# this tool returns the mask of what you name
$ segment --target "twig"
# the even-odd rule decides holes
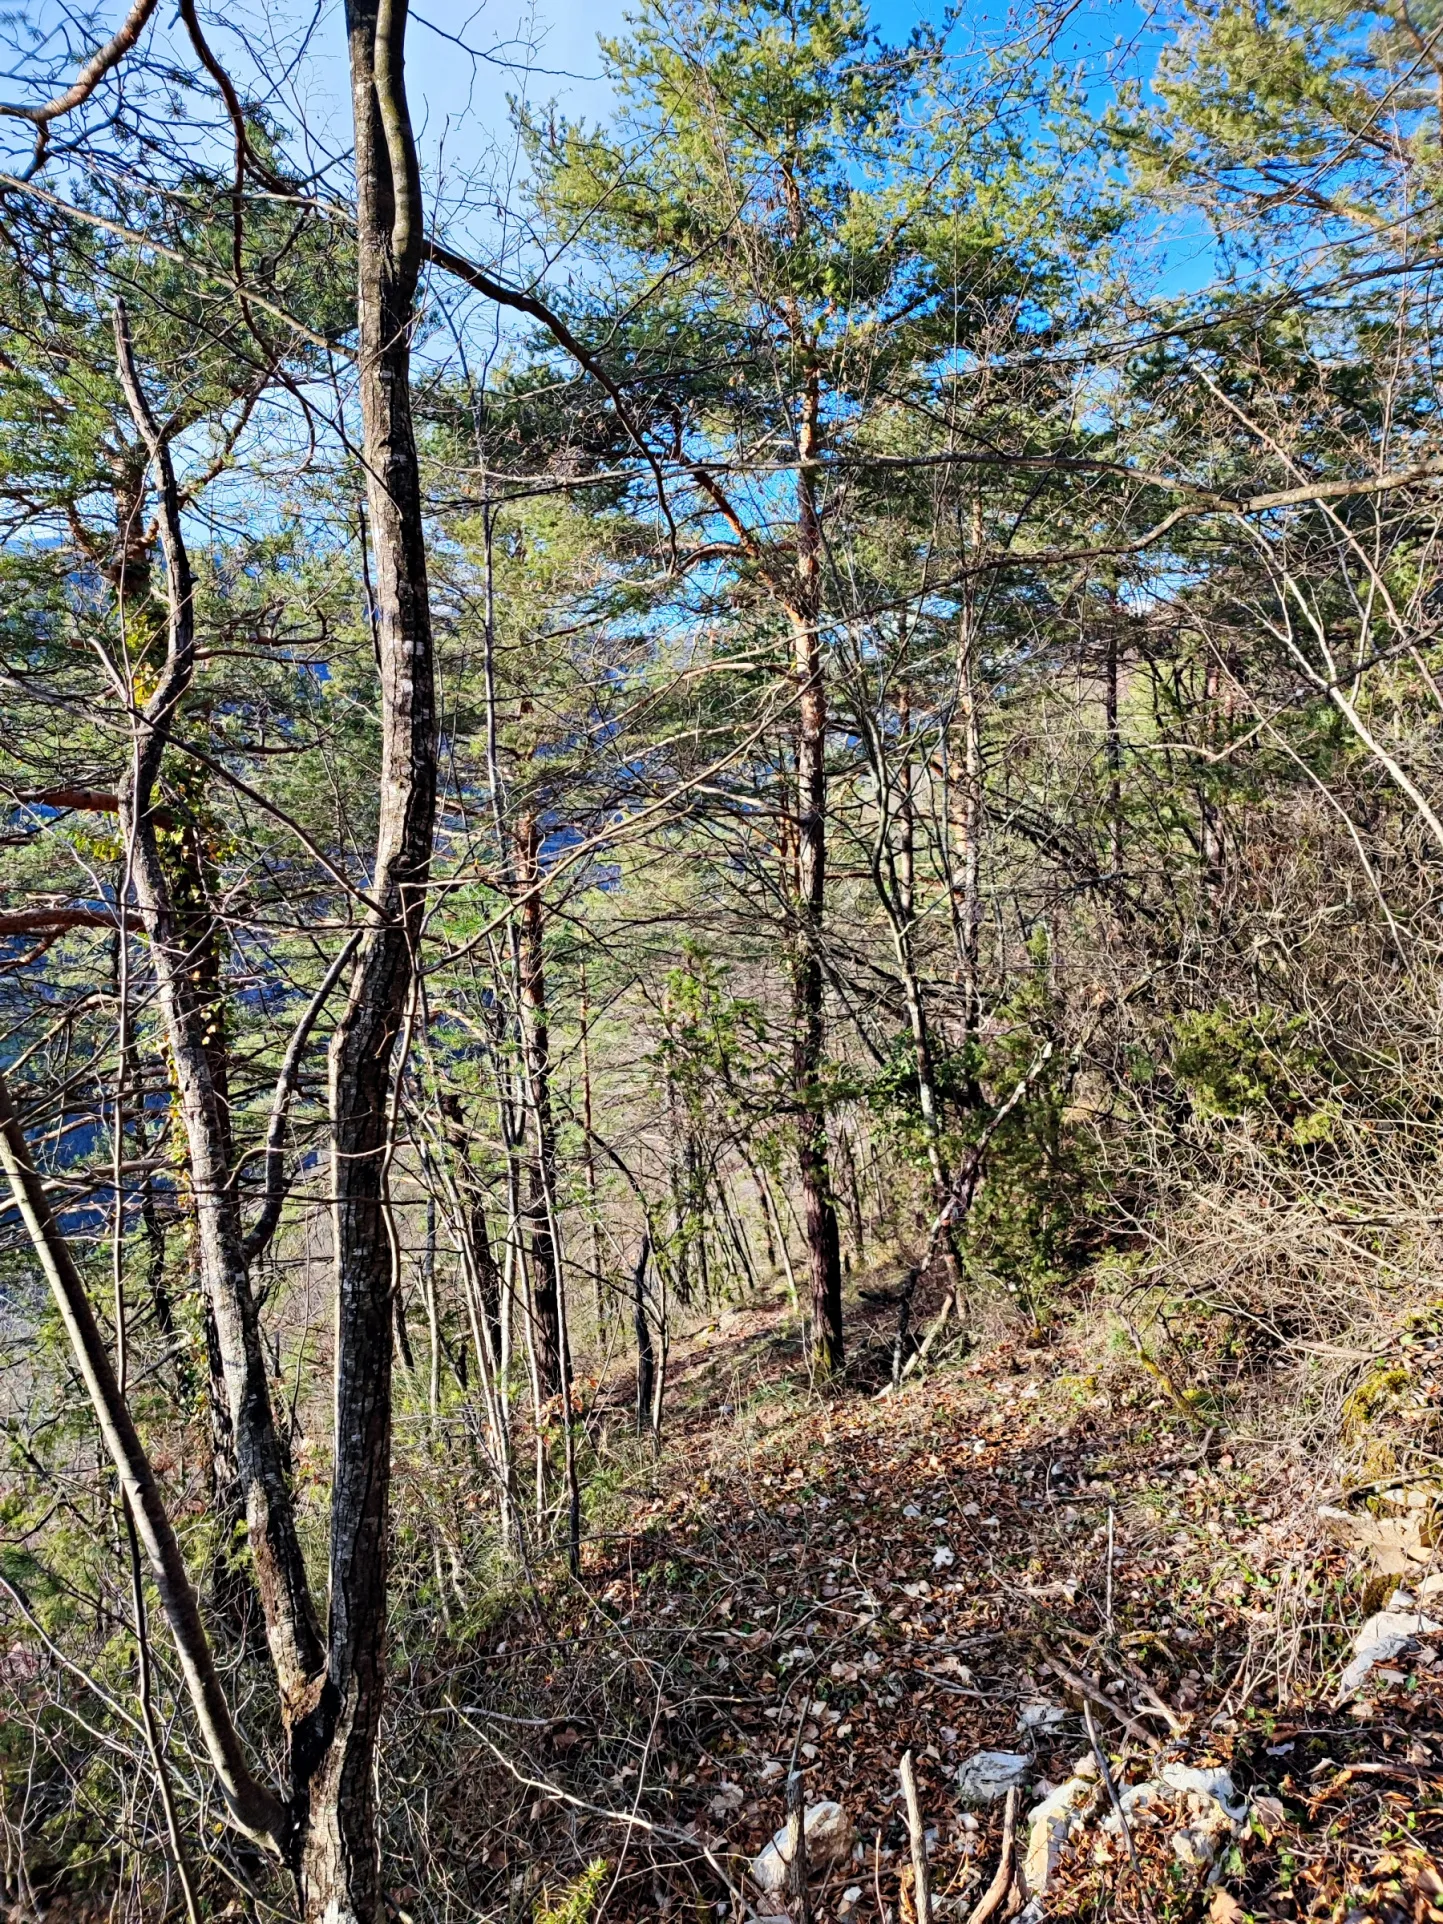
[[[794,1770],[789,1773],[786,1784],[787,1825],[786,1830],[787,1852],[786,1879],[792,1913],[798,1924],[809,1924],[805,1822],[804,1780],[800,1772]]]
[[[1181,1734],[1186,1728],[1186,1722],[1163,1700],[1150,1683],[1145,1674],[1135,1662],[1125,1655],[1122,1660],[1137,1689],[1146,1700],[1151,1709],[1164,1718],[1175,1734]]]
[[[1004,1812],[1000,1859],[993,1880],[970,1914],[967,1924],[985,1924],[1003,1902],[1013,1882],[1013,1857],[1019,1790],[1014,1784],[1007,1791]]]
[[[1050,1654],[1044,1661],[1059,1677],[1082,1695],[1085,1703],[1089,1698],[1110,1713],[1132,1736],[1145,1745],[1151,1746],[1154,1740],[1153,1735],[1106,1695],[1099,1684],[1069,1666]]]
[[[931,1924],[932,1912],[929,1869],[923,1824],[915,1777],[912,1754],[909,1749],[904,1754],[898,1771],[905,1802],[914,1875],[914,1896],[917,1924]]]
[[[1083,1712],[1085,1728],[1106,1789],[1121,1828],[1138,1892],[1142,1891],[1140,1871],[1130,1830],[1106,1757],[1099,1740],[1089,1704],[1084,1699]]]
[[[265,1144],[265,1189],[263,1206],[257,1222],[244,1239],[244,1251],[247,1262],[255,1263],[270,1242],[278,1225],[287,1190],[284,1166],[284,1150],[286,1126],[305,1048],[328,998],[362,940],[363,930],[353,932],[330,966],[291,1037],[277,1078]]]
[[[456,1714],[487,1747],[502,1766],[522,1786],[606,1821],[646,1831],[664,1841],[697,1850],[722,1882],[734,1899],[740,1899],[742,1894],[713,1852],[699,1837],[688,1831],[658,1824],[634,1810],[628,1813],[613,1810],[581,1798],[553,1783],[529,1776],[518,1768],[460,1707],[452,1705]]]

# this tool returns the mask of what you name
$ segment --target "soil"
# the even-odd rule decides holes
[[[1068,1848],[1042,1903],[1046,1916],[1197,1919],[1443,1920],[1443,1639],[1425,1638],[1375,1675],[1359,1703],[1332,1708],[1337,1675],[1357,1628],[1393,1587],[1322,1529],[1316,1467],[1258,1443],[1246,1449],[1123,1356],[1100,1370],[1085,1334],[1004,1331],[888,1392],[890,1310],[864,1305],[845,1381],[811,1394],[785,1300],[720,1314],[672,1354],[665,1449],[655,1461],[635,1447],[589,1531],[581,1585],[552,1584],[500,1617],[468,1683],[479,1770],[511,1791],[510,1829],[487,1853],[493,1891],[558,1919],[584,1914],[583,1895],[608,1919],[782,1914],[745,1876],[747,1864],[783,1822],[786,1772],[802,1771],[808,1800],[840,1801],[857,1840],[845,1862],[812,1867],[810,1917],[895,1924],[916,1918],[899,1760],[912,1751],[929,1838],[934,1915],[966,1917],[997,1866],[1002,1806],[969,1813],[957,1801],[957,1766],[979,1749],[1027,1752],[1031,1782],[1057,1786],[1093,1753],[1083,1703],[1118,1790],[1152,1776],[1163,1760],[1225,1765],[1251,1806],[1246,1829],[1207,1865],[1180,1862],[1168,1822],[1109,1837],[1095,1822]],[[621,1376],[596,1393],[588,1420],[622,1456],[631,1385]],[[1022,1907],[1016,1885],[999,1916]]]

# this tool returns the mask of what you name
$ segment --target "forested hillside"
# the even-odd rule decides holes
[[[659,1918],[1439,1921],[1443,1916],[1442,1568],[1443,1302],[1443,507],[1436,306],[1443,226],[1443,17],[1431,0],[1217,0],[870,14],[865,0],[638,0],[580,114],[519,63],[509,114],[433,112],[424,74],[522,61],[505,21],[367,0],[320,8],[29,0],[5,14],[0,187],[0,1826],[10,1919],[561,1924]]]

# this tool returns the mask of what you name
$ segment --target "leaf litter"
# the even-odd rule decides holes
[[[1026,1846],[1026,1812],[1093,1760],[1084,1714],[1090,1712],[1114,1795],[1124,1802],[1168,1764],[1227,1769],[1247,1812],[1211,1857],[1189,1857],[1166,1802],[1109,1828],[1095,1818],[1075,1827],[1031,1916],[1177,1919],[1182,1924],[1329,1918],[1335,1924],[1443,1924],[1443,1638],[1419,1635],[1372,1672],[1351,1704],[1329,1707],[1364,1610],[1366,1572],[1318,1527],[1302,1473],[1235,1459],[1158,1401],[1141,1413],[1065,1351],[1001,1341],[957,1371],[884,1395],[853,1388],[815,1399],[784,1391],[796,1354],[776,1336],[783,1312],[751,1308],[678,1352],[676,1406],[663,1462],[642,1466],[615,1502],[621,1526],[588,1542],[581,1586],[515,1604],[465,1670],[493,1717],[524,1704],[536,1729],[481,1721],[486,1750],[461,1792],[512,1790],[512,1817],[487,1866],[511,1890],[559,1884],[604,1852],[612,1868],[605,1917],[780,1916],[784,1901],[751,1885],[746,1868],[784,1823],[787,1772],[801,1770],[808,1802],[839,1801],[857,1836],[850,1859],[818,1871],[809,1894],[810,1917],[911,1924],[916,1915],[898,1761],[912,1750],[927,1834],[934,1917],[967,1917],[996,1871],[1003,1805],[959,1796],[958,1769],[983,1750],[1027,1757],[1017,1857]],[[1027,1899],[1017,1878],[999,1915],[1017,1915]],[[460,1666],[438,1682],[456,1705]]]

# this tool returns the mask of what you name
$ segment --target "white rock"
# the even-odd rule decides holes
[[[808,1869],[828,1867],[848,1857],[852,1848],[853,1832],[851,1822],[841,1803],[824,1800],[809,1807],[805,1812],[804,1829]],[[784,1890],[790,1857],[787,1847],[787,1826],[783,1825],[750,1865],[750,1876],[763,1891]]]
[[[980,1751],[965,1761],[957,1771],[958,1798],[964,1805],[981,1806],[1000,1800],[1014,1786],[1020,1787],[1031,1771],[1031,1759],[1024,1754],[999,1751]]]
[[[1363,1625],[1353,1645],[1353,1654],[1340,1679],[1334,1705],[1339,1708],[1354,1697],[1375,1666],[1388,1662],[1419,1636],[1438,1632],[1443,1626],[1415,1610],[1399,1610],[1391,1608],[1376,1614]]]
[[[1241,1825],[1247,1818],[1247,1802],[1237,1794],[1228,1771],[1222,1767],[1195,1768],[1178,1763],[1163,1764],[1159,1774],[1161,1781],[1167,1788],[1199,1801],[1200,1805],[1216,1804],[1231,1825]]]
[[[1228,1771],[1220,1767],[1198,1768],[1172,1762],[1161,1767],[1160,1781],[1147,1781],[1121,1789],[1118,1799],[1128,1826],[1139,1830],[1181,1817],[1183,1822],[1170,1839],[1175,1857],[1194,1869],[1208,1869],[1218,1861],[1224,1841],[1240,1835],[1248,1815],[1247,1800],[1237,1795]],[[1116,1811],[1109,1808],[1099,1828],[1116,1836],[1122,1828]]]
[[[955,1563],[955,1555],[951,1548],[946,1546],[939,1546],[934,1550],[933,1561],[934,1570],[950,1567]]]
[[[1023,1705],[1016,1724],[1019,1730],[1039,1732],[1048,1732],[1058,1729],[1067,1719],[1069,1713],[1064,1707],[1051,1704],[1043,1701]]]
[[[1160,1808],[1168,1797],[1163,1786],[1153,1781],[1145,1781],[1120,1790],[1119,1803],[1127,1823],[1133,1828],[1144,1828],[1156,1825],[1160,1820]],[[1115,1835],[1120,1833],[1122,1828],[1116,1810],[1110,1807],[1101,1820],[1101,1828]]]
[[[1035,1898],[1045,1893],[1056,1870],[1061,1853],[1074,1831],[1084,1823],[1097,1795],[1097,1783],[1075,1776],[1056,1789],[1030,1813],[1028,1837],[1023,1863],[1023,1882],[1025,1894]]]
[[[1172,1837],[1171,1846],[1175,1857],[1182,1863],[1194,1869],[1206,1869],[1214,1863],[1216,1856],[1216,1846],[1214,1840],[1205,1833],[1194,1828],[1175,1832]]]

